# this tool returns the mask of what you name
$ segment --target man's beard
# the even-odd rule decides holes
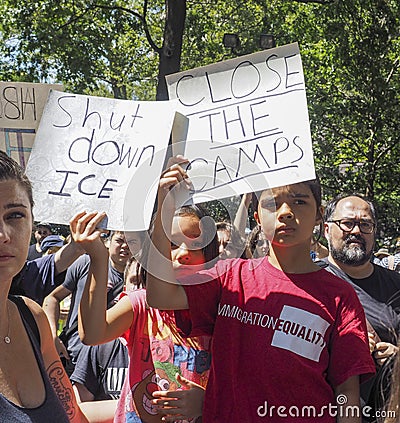
[[[329,247],[330,253],[334,260],[341,263],[352,266],[357,266],[362,265],[369,261],[372,253],[372,249],[369,251],[366,250],[366,243],[364,239],[359,235],[348,235],[344,241],[344,246],[340,249],[336,249],[332,244],[331,240],[329,240]],[[355,241],[361,242],[351,246],[350,244]]]

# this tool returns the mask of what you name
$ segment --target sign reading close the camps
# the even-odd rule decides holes
[[[189,119],[185,144],[175,137],[174,143],[178,143],[178,151],[183,151],[189,162],[187,169],[193,184],[192,194],[195,202],[205,201],[293,183],[315,178],[311,138],[306,97],[306,90],[298,45],[295,43],[172,75],[166,76],[170,99],[178,99],[178,111]]]
[[[0,150],[4,151],[15,160],[23,167],[25,167],[29,157],[46,100],[50,89],[62,90],[63,86],[59,85],[19,82],[0,82]]]
[[[35,220],[43,220],[66,225],[75,213],[86,210],[106,211],[108,217],[107,228],[117,230],[143,230],[148,229],[154,205],[158,183],[164,162],[175,113],[175,102],[145,102],[121,100],[80,95],[51,91],[43,113],[33,149],[27,167],[27,174],[33,184],[35,205],[34,212]],[[129,213],[124,213],[128,203]]]

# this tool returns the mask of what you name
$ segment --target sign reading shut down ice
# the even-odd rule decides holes
[[[301,60],[297,43],[203,67],[168,76],[167,80],[170,99],[179,99],[178,110],[189,119],[185,143],[177,144],[177,150],[184,154],[189,161],[188,172],[193,184],[193,197],[195,201],[204,201],[307,180],[315,178],[305,85]],[[175,138],[175,142],[184,140]]]
[[[47,101],[27,168],[27,174],[33,183],[35,204],[34,214],[36,220],[44,220],[56,223],[67,224],[73,215],[84,210],[106,211],[108,217],[107,228],[118,230],[143,230],[148,229],[154,205],[158,183],[165,157],[175,113],[174,102],[139,102],[71,94],[52,91]],[[131,204],[127,213],[127,203],[127,201]]]

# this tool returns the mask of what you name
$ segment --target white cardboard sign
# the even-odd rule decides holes
[[[85,210],[106,211],[109,220],[105,225],[108,229],[134,231],[148,229],[155,201],[159,178],[162,171],[174,118],[176,102],[144,102],[112,99],[51,91],[45,107],[26,172],[33,184],[35,205],[34,212],[35,219],[66,225],[75,213]]]
[[[298,182],[315,178],[311,137],[302,64],[297,42],[296,43],[167,76],[169,98],[179,100],[178,111],[189,119],[186,140],[175,138],[173,142],[179,142],[176,152],[182,152],[190,162],[188,172],[194,186],[192,194],[196,203]]]

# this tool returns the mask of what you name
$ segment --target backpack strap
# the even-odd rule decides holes
[[[22,298],[21,296],[9,295],[7,298],[16,304],[22,318],[27,325],[28,325],[39,344],[39,346],[41,342],[39,329],[37,325],[36,321],[30,309]]]

